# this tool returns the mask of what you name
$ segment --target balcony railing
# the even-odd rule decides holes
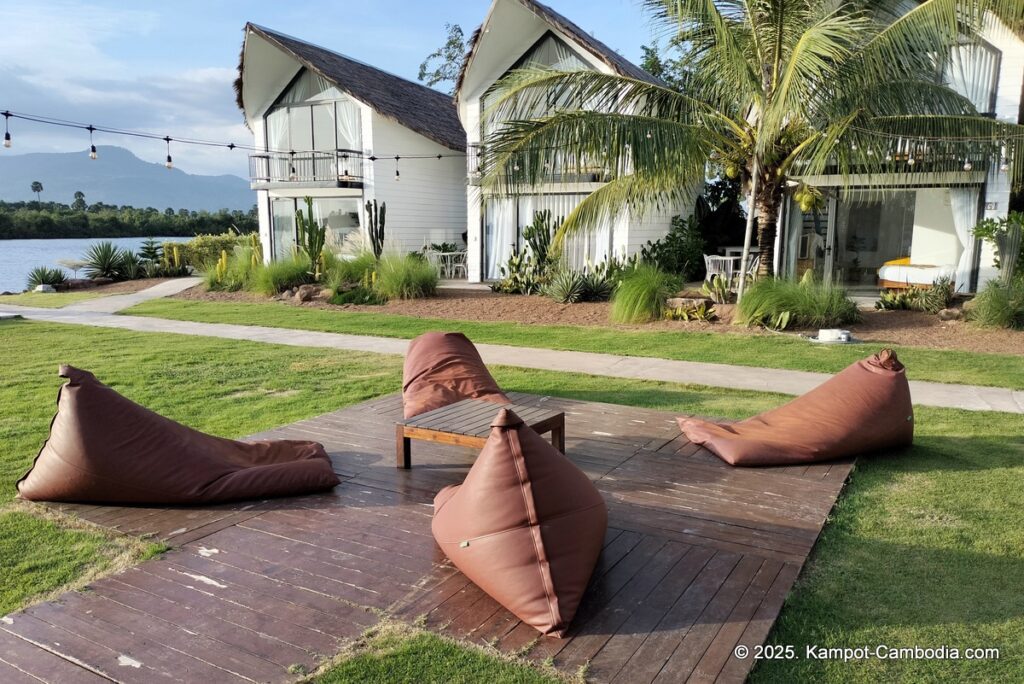
[[[596,165],[592,168],[565,170],[561,169],[557,159],[547,167],[546,176],[546,182],[553,183],[601,183],[611,181],[611,174],[607,171]],[[481,162],[484,151],[484,145],[470,144],[467,148],[467,170],[471,184],[479,184],[482,176]]]
[[[318,182],[337,183],[341,186],[362,184],[364,176],[364,157],[360,151],[352,150],[338,150],[325,152],[265,153],[254,154],[249,156],[250,178],[252,183],[303,183]]]

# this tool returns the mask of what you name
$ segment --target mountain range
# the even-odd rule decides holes
[[[114,146],[97,146],[98,158],[91,160],[86,152],[5,154],[0,149],[0,201],[28,201],[37,199],[31,188],[33,180],[43,184],[42,200],[71,204],[75,191],[83,191],[88,203],[102,202],[107,204],[146,207],[215,211],[223,208],[249,211],[256,202],[256,194],[250,189],[248,180],[232,175],[209,176],[189,174],[177,168],[167,169],[163,164],[144,161],[126,149]]]

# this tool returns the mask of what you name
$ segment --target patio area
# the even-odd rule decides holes
[[[592,681],[743,681],[755,660],[732,657],[738,643],[751,647],[764,642],[850,471],[852,461],[769,469],[734,469],[682,438],[673,413],[515,393],[513,401],[565,410],[567,455],[593,479],[608,503],[610,518],[604,550],[568,639],[541,638],[484,594],[448,563],[429,534],[433,495],[440,487],[463,480],[475,454],[469,449],[415,441],[412,470],[395,469],[394,421],[401,416],[401,398],[395,394],[255,436],[315,439],[325,444],[344,483],[326,495],[190,509],[59,506],[88,520],[129,533],[163,539],[175,549],[159,558],[93,583],[87,592],[71,593],[0,621],[0,657],[0,680],[23,681],[25,671],[44,681],[153,681],[159,677],[216,681],[289,681],[336,653],[346,642],[383,618],[425,622],[429,629],[552,664],[569,675],[585,669]]]

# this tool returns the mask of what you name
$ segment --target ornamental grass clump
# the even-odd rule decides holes
[[[845,289],[830,282],[820,282],[815,279],[812,272],[808,271],[800,281],[770,278],[759,280],[750,286],[737,306],[736,323],[750,325],[762,325],[768,328],[779,330],[789,327],[804,328],[826,328],[857,322],[860,316],[855,304],[848,296]]]
[[[663,318],[667,300],[677,288],[678,283],[674,277],[666,273],[653,264],[640,263],[624,274],[612,298],[610,317],[612,322],[625,324],[646,323]]]
[[[313,282],[315,278],[309,270],[310,263],[305,254],[297,252],[286,258],[255,268],[249,281],[249,289],[255,293],[271,296],[278,294],[294,287]]]
[[[43,266],[39,266],[32,269],[29,273],[27,279],[27,289],[32,290],[40,285],[49,285],[55,287],[63,285],[66,281],[66,274],[62,269]]]
[[[435,267],[422,258],[411,255],[385,254],[378,263],[376,271],[377,276],[374,288],[379,294],[389,299],[412,299],[433,296],[436,292],[439,277]]]
[[[969,309],[969,319],[976,324],[983,327],[1005,328],[1019,330],[1024,330],[1024,275],[1019,274],[1009,282],[998,280],[990,281],[976,297]]]

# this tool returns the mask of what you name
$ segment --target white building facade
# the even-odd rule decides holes
[[[367,200],[387,204],[385,239],[389,249],[405,252],[416,251],[432,243],[462,243],[465,229],[465,137],[450,97],[326,49],[252,24],[247,26],[236,88],[239,104],[260,151],[250,156],[250,184],[257,193],[260,233],[266,260],[279,259],[293,253],[296,238],[295,211],[305,208],[304,197],[312,197],[315,218],[328,224],[327,247],[337,252],[353,232],[365,232]]]

